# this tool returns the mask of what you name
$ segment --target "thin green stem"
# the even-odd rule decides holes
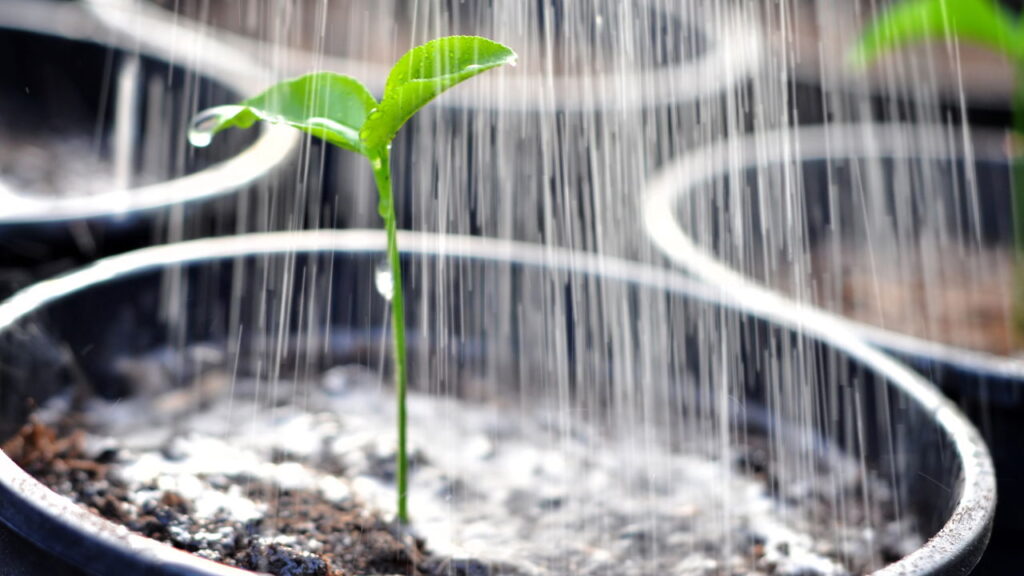
[[[397,225],[390,170],[390,149],[387,148],[369,155],[379,195],[379,212],[384,220],[387,234],[387,251],[391,272],[392,288],[391,301],[392,317],[393,355],[395,379],[395,391],[397,402],[398,445],[396,457],[397,475],[397,496],[398,520],[404,524],[408,524],[408,478],[406,398],[407,378],[404,300],[399,252],[397,244]]]

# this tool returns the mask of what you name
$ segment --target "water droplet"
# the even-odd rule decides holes
[[[245,107],[234,105],[211,108],[199,113],[193,119],[188,134],[188,140],[192,146],[203,147],[209,146],[217,130],[225,121],[238,114]]]
[[[191,145],[200,148],[207,147],[212,141],[213,134],[212,131],[205,131],[190,129],[188,136],[188,139]]]
[[[393,279],[389,263],[385,258],[377,263],[375,274],[375,285],[377,290],[387,301],[391,301],[393,294]]]

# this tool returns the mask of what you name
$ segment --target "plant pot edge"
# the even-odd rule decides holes
[[[928,574],[955,566],[974,566],[984,549],[994,516],[995,484],[991,459],[980,435],[952,403],[922,377],[860,341],[832,321],[780,303],[774,298],[755,294],[723,295],[720,291],[678,274],[637,263],[516,242],[466,237],[405,233],[400,235],[404,253],[482,259],[596,274],[609,279],[649,282],[652,287],[749,314],[814,337],[873,367],[932,414],[954,448],[963,466],[963,493],[948,521],[920,549],[875,574]],[[148,248],[101,260],[78,271],[24,289],[0,305],[0,332],[42,305],[102,281],[168,266],[210,259],[228,259],[247,254],[285,254],[299,252],[382,252],[386,245],[386,234],[373,229],[324,232],[273,233],[199,240]],[[25,506],[32,506],[58,522],[52,527],[72,541],[83,538],[82,526],[91,527],[87,534],[100,534],[129,561],[138,553],[143,559],[226,575],[248,573],[208,561],[145,538],[83,510],[69,500],[51,491],[14,464],[5,454],[0,454],[0,489],[8,496],[0,500],[0,512],[12,511],[22,521],[9,526],[44,548],[54,544],[30,538],[33,526],[26,524]],[[33,502],[21,502],[25,493],[34,495]],[[86,520],[81,526],[63,519]]]

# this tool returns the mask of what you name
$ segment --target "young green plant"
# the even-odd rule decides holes
[[[1004,56],[1013,65],[1015,76],[1015,88],[1012,105],[1013,115],[1013,141],[1011,147],[1013,171],[1013,209],[1015,265],[1014,314],[1015,335],[1019,339],[1024,338],[1024,16],[1017,16],[996,0],[907,0],[890,7],[873,20],[862,34],[852,55],[854,63],[861,66],[867,66],[884,54],[911,43],[933,40],[945,41],[951,38],[984,46]]]
[[[406,121],[431,100],[448,89],[472,77],[505,64],[514,64],[517,56],[510,48],[485,38],[469,36],[453,36],[436,39],[414,48],[401,57],[389,73],[381,100],[377,101],[364,85],[349,76],[328,72],[317,72],[277,84],[260,94],[239,104],[213,108],[200,113],[193,121],[188,140],[195,146],[207,146],[217,132],[233,127],[248,128],[260,121],[289,125],[344,149],[363,155],[371,165],[379,196],[378,210],[386,229],[388,258],[391,274],[391,295],[393,354],[398,434],[396,487],[398,496],[397,515],[400,522],[408,523],[408,470],[405,396],[407,385],[404,304],[397,236],[396,214],[390,174],[390,151],[393,138]]]

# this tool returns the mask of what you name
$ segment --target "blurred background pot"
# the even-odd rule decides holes
[[[989,454],[976,431],[949,401],[922,378],[855,339],[827,318],[748,293],[741,304],[678,275],[626,261],[504,241],[407,233],[400,236],[407,284],[411,387],[418,392],[501,409],[502,421],[517,422],[533,413],[565,415],[564,427],[596,425],[612,439],[632,439],[642,418],[643,454],[663,444],[678,452],[730,449],[736,463],[720,453],[716,468],[752,473],[750,442],[763,437],[770,447],[758,457],[775,478],[764,485],[773,498],[812,502],[812,497],[792,495],[810,466],[826,494],[847,473],[818,464],[842,457],[859,463],[864,502],[846,501],[817,528],[825,541],[850,537],[834,531],[869,500],[896,508],[883,513],[920,546],[876,574],[964,574],[984,550],[996,501]],[[150,248],[106,259],[80,271],[24,289],[0,306],[0,385],[4,436],[14,433],[33,410],[53,399],[103,397],[142,409],[137,396],[170,392],[203,394],[192,379],[204,369],[220,365],[236,376],[265,373],[296,403],[316,392],[277,377],[299,367],[307,375],[343,362],[380,366],[387,340],[387,280],[380,275],[386,237],[381,232],[353,231],[236,236]],[[5,456],[0,454],[0,520],[43,549],[89,573],[234,574],[233,570],[126,532],[44,487]],[[160,358],[164,376],[140,382],[122,369],[131,359]],[[661,460],[626,457],[643,478],[653,473]],[[590,490],[578,477],[570,484],[580,493]],[[881,535],[874,519],[860,529]],[[884,537],[876,537],[867,546],[884,547]]]
[[[103,255],[166,240],[234,230],[237,205],[248,205],[237,194],[262,188],[267,194],[271,177],[294,153],[299,138],[285,130],[229,135],[207,150],[192,150],[186,140],[189,119],[195,110],[250,92],[261,84],[262,70],[241,55],[223,52],[213,44],[195,45],[187,34],[153,26],[126,36],[106,26],[80,3],[5,1],[0,12],[0,200],[0,266],[8,288]]]
[[[1013,551],[1024,527],[1019,520],[1024,503],[1012,490],[1024,476],[1017,439],[1024,431],[1024,361],[1012,326],[1014,278],[1011,174],[1005,135],[951,126],[862,124],[821,126],[767,133],[698,150],[677,160],[650,180],[646,201],[647,235],[668,259],[698,278],[729,290],[741,287],[794,303],[822,308],[870,342],[900,357],[940,386],[980,427],[994,454],[1004,498],[987,560],[999,567]]]

